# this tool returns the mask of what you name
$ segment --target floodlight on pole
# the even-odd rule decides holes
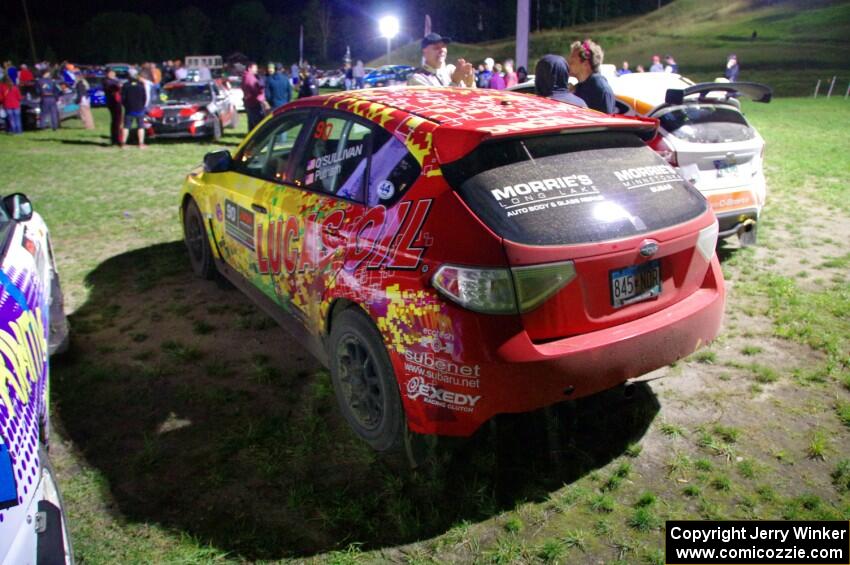
[[[381,35],[387,39],[387,64],[390,63],[391,39],[398,34],[400,27],[399,21],[395,16],[388,15],[379,19],[379,30]]]

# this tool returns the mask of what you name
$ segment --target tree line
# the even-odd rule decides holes
[[[376,19],[391,11],[402,21],[402,31],[393,44],[397,45],[418,39],[423,34],[425,14],[430,15],[433,30],[463,42],[473,43],[513,36],[516,23],[516,0],[401,0],[391,3],[380,0],[293,0],[285,3],[250,0],[230,5],[188,4],[175,0],[173,10],[149,14],[118,9],[94,14],[79,22],[56,21],[31,14],[37,58],[51,60],[66,59],[81,63],[157,61],[182,57],[191,54],[219,54],[225,57],[237,51],[259,61],[298,61],[300,28],[304,28],[304,57],[312,62],[332,66],[339,65],[349,46],[353,57],[368,60],[381,55],[386,48],[385,40],[378,35]],[[659,7],[659,0],[531,0],[531,31],[558,29],[589,22],[648,12]],[[18,61],[31,60],[28,31],[23,22],[7,20],[2,24],[9,30],[0,34],[0,55]]]

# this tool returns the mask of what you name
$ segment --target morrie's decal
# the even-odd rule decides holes
[[[407,382],[406,389],[407,397],[412,400],[417,400],[421,398],[424,402],[441,408],[446,408],[450,410],[469,413],[473,412],[475,406],[482,397],[481,395],[472,395],[450,391],[431,385],[426,383],[422,377],[414,377]]]
[[[252,251],[255,249],[254,234],[254,226],[255,222],[254,213],[229,200],[225,200],[225,230],[228,235]]]
[[[506,213],[507,218],[561,207],[600,201],[604,199],[591,177],[584,174],[571,175],[530,181],[502,187],[490,190],[492,195]]]
[[[536,200],[598,193],[591,178],[587,175],[581,174],[530,181],[491,190],[492,195],[504,208],[508,204],[519,204],[525,202],[531,202]]]
[[[17,319],[8,322],[8,328],[0,328],[0,351],[5,361],[0,367],[0,400],[8,412],[10,418],[17,416],[16,405],[11,396],[11,391],[15,394],[18,404],[29,404],[33,386],[43,375],[46,367],[47,353],[44,326],[40,307],[35,310],[24,310]]]
[[[413,203],[405,201],[389,211],[383,206],[372,207],[348,233],[347,239],[339,232],[345,221],[345,211],[337,210],[320,219],[314,214],[303,221],[295,215],[269,222],[267,226],[258,223],[256,230],[256,247],[257,269],[260,274],[278,274],[285,270],[289,274],[294,272],[323,271],[332,265],[334,272],[343,266],[347,271],[354,271],[364,264],[370,269],[413,270],[419,267],[422,256],[431,242],[431,237],[421,233],[433,200],[427,199]],[[345,261],[335,265],[341,250],[345,250]]]
[[[652,192],[660,192],[664,190],[671,190],[672,186],[664,187],[664,185],[673,182],[682,182],[682,178],[671,165],[654,165],[648,166],[631,168],[614,171],[614,175],[628,190],[651,187],[659,187]]]

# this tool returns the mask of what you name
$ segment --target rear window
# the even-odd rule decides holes
[[[741,113],[734,108],[710,105],[688,105],[673,109],[665,113],[656,116],[660,121],[663,128],[674,136],[690,142],[703,143],[718,143],[744,141],[754,138],[755,133]]]
[[[444,175],[472,210],[497,234],[514,242],[531,245],[559,245],[595,242],[632,236],[677,224],[695,218],[708,208],[704,197],[633,133],[604,132],[588,134],[570,134],[486,143],[461,160],[443,166]]]

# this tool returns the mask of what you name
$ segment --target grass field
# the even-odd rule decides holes
[[[51,450],[67,505],[77,558],[81,563],[192,563],[285,560],[331,563],[405,562],[410,563],[663,563],[663,521],[683,518],[850,519],[850,232],[850,139],[846,134],[850,105],[842,100],[779,99],[768,105],[745,105],[746,112],[767,142],[769,200],[756,249],[720,248],[729,294],[724,332],[712,346],[654,375],[667,377],[641,386],[632,400],[615,391],[542,413],[504,418],[461,445],[439,448],[433,463],[414,473],[375,455],[351,435],[336,409],[328,374],[236,290],[193,278],[180,237],[177,209],[181,179],[214,145],[194,142],[155,143],[147,150],[108,148],[105,111],[96,111],[98,130],[86,132],[75,120],[59,131],[0,137],[0,164],[5,192],[24,191],[49,224],[71,316],[72,349],[52,363],[52,406],[58,437]],[[240,132],[224,137],[225,147],[237,144]]]
[[[696,81],[710,81],[722,76],[727,55],[735,52],[741,64],[740,80],[763,82],[771,86],[778,96],[797,96],[812,94],[818,79],[828,81],[837,76],[836,91],[843,96],[850,80],[850,3],[843,1],[817,1],[787,0],[776,2],[763,2],[756,0],[735,0],[719,2],[707,2],[700,0],[678,0],[645,15],[534,33],[529,40],[530,73],[535,62],[544,54],[557,53],[567,56],[572,41],[592,38],[605,48],[605,62],[618,66],[627,59],[633,69],[640,63],[648,70],[652,54],[673,54],[683,74]],[[500,61],[515,56],[515,39],[511,38],[476,44],[454,44],[449,49],[450,61],[462,57],[478,63],[488,56]],[[420,65],[421,52],[418,43],[411,43],[392,53],[393,63]],[[373,66],[387,63],[382,57],[370,62]],[[753,30],[757,32],[757,39],[751,40]],[[826,92],[827,84],[821,86],[821,94]]]

